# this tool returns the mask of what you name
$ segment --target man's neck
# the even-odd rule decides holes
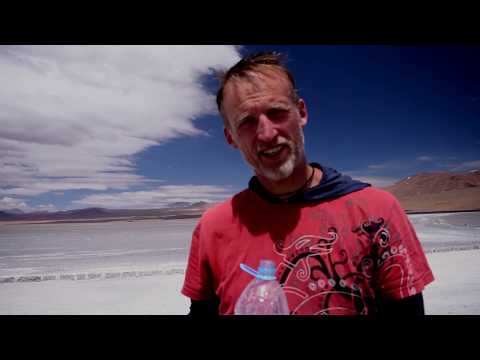
[[[279,196],[293,194],[303,189],[304,190],[319,184],[322,177],[322,172],[319,168],[315,168],[306,163],[304,163],[296,168],[288,178],[277,181],[273,181],[261,175],[257,175],[258,180],[265,189],[266,190],[273,195]]]

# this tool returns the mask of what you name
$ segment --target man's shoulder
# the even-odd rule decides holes
[[[373,198],[377,198],[381,200],[390,201],[395,201],[396,197],[391,193],[381,188],[380,188],[373,186],[369,186],[358,191],[351,193],[353,194],[357,194],[363,196],[368,196]]]
[[[203,214],[201,218],[202,222],[206,222],[213,218],[217,218],[220,216],[224,216],[229,213],[229,211],[231,207],[232,197],[229,198],[221,202],[215,204],[206,210]]]
[[[370,203],[368,204],[390,209],[393,205],[398,205],[399,203],[396,197],[391,193],[385,190],[372,186],[370,186],[363,189],[359,190],[346,195],[346,199],[351,200],[356,200],[362,203]]]
[[[244,190],[221,202],[217,203],[205,211],[202,216],[201,219],[202,224],[206,224],[212,222],[218,224],[219,222],[226,221],[230,222],[234,215],[234,210],[240,203],[247,204],[251,201],[251,191],[248,189],[244,189]]]

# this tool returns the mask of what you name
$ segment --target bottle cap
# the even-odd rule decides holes
[[[275,264],[273,261],[269,260],[261,260],[259,266],[258,271],[252,268],[245,264],[240,264],[240,268],[251,275],[259,279],[264,280],[275,280],[276,278],[275,274],[276,268]]]

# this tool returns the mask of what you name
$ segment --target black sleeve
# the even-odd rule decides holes
[[[378,301],[378,314],[381,315],[415,315],[413,316],[425,315],[423,297],[422,293],[421,293],[399,300],[382,300]],[[220,302],[218,298],[206,301],[201,301],[191,300],[190,311],[188,315],[193,316],[214,316],[219,315],[219,306]]]
[[[382,300],[378,301],[377,306],[378,304],[379,315],[412,315],[414,316],[425,315],[423,297],[422,293],[418,293],[418,294],[398,300]]]
[[[202,301],[192,300],[191,301],[189,316],[214,316],[219,315],[219,308],[220,302],[218,298],[214,298],[214,299],[206,301]]]

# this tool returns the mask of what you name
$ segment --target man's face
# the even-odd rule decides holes
[[[224,89],[223,112],[229,124],[225,129],[225,135],[228,143],[241,151],[244,158],[255,170],[257,174],[273,181],[282,180],[289,177],[297,166],[305,161],[304,149],[303,128],[307,122],[307,112],[303,99],[295,103],[292,98],[290,84],[286,78],[277,72],[267,75],[261,73],[251,73],[248,78],[236,79],[227,83]]]

